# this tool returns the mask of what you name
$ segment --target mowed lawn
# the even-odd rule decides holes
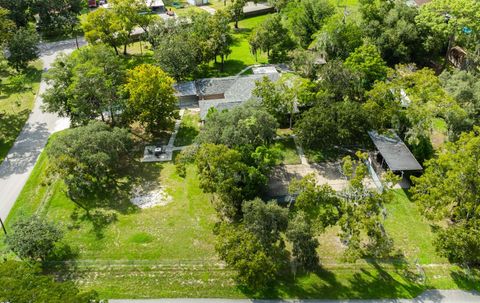
[[[205,68],[199,76],[202,77],[214,77],[233,76],[240,72],[247,67],[251,65],[268,63],[268,59],[265,53],[258,53],[256,57],[251,51],[249,43],[249,38],[254,29],[262,23],[269,15],[258,16],[244,19],[239,22],[239,29],[234,29],[234,23],[231,24],[232,30],[233,42],[231,48],[231,54],[226,58],[223,71],[221,71],[221,67],[220,58],[217,59],[218,63],[216,65],[212,62],[209,66]]]
[[[19,91],[13,87],[9,77],[15,74],[12,70],[4,71],[0,76],[0,159],[1,164],[10,149],[13,145],[17,137],[29,116],[34,104],[34,98],[39,88],[39,84],[41,80],[42,68],[43,65],[41,61],[37,61],[30,65],[26,73],[24,85],[23,89]]]
[[[174,142],[174,146],[178,147],[179,146],[187,146],[193,144],[196,137],[199,133],[200,129],[200,116],[198,111],[186,110],[182,118],[180,126],[176,137]]]
[[[342,257],[343,247],[337,238],[338,228],[332,228],[319,238],[320,246],[318,250],[322,266],[307,275],[297,271],[295,279],[288,275],[282,275],[273,288],[262,294],[253,294],[244,291],[235,284],[232,271],[225,268],[223,263],[218,260],[214,248],[215,239],[212,231],[217,220],[209,195],[201,192],[195,166],[188,166],[186,178],[179,178],[172,163],[144,165],[139,176],[146,182],[154,182],[163,187],[172,198],[169,204],[141,210],[120,204],[113,220],[109,215],[113,212],[106,210],[100,215],[87,219],[83,210],[78,210],[65,194],[65,185],[47,173],[49,160],[43,153],[7,221],[8,229],[15,220],[36,213],[60,224],[65,232],[65,241],[71,248],[70,262],[55,261],[48,264],[47,270],[74,279],[82,289],[95,289],[105,298],[194,297],[218,297],[237,298],[241,297],[296,298],[371,298],[414,297],[427,288],[479,288],[480,274],[474,270],[467,276],[463,271],[437,256],[432,244],[433,236],[430,226],[420,215],[416,207],[402,191],[395,191],[395,201],[388,205],[387,229],[394,239],[400,257],[382,262],[375,260],[360,260],[355,263],[346,263]],[[111,196],[112,201],[117,201],[117,197]],[[0,250],[6,250],[2,243]],[[415,261],[422,265],[416,267]]]

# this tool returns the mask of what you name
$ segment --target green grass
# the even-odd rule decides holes
[[[237,30],[233,29],[233,42],[231,49],[231,53],[225,61],[223,71],[221,71],[221,63],[216,64],[212,63],[209,65],[204,67],[204,70],[200,73],[200,77],[211,77],[230,76],[235,75],[250,65],[269,63],[266,54],[260,53],[256,56],[251,53],[248,40],[254,28],[260,25],[267,17],[267,15],[266,15],[244,19],[239,22],[239,29]],[[218,62],[220,62],[220,58],[218,58]],[[233,23],[230,25],[233,27]]]
[[[13,70],[8,70],[2,73],[0,77],[1,88],[0,95],[0,163],[2,162],[10,149],[13,145],[17,137],[28,118],[34,104],[34,98],[39,88],[39,84],[41,80],[42,68],[42,61],[37,61],[28,68],[26,75],[25,88],[21,91],[16,91],[11,87],[8,77],[14,75]]]
[[[36,213],[60,224],[66,233],[64,242],[71,246],[77,256],[74,263],[52,262],[49,266],[49,270],[58,274],[72,274],[78,285],[84,290],[95,289],[105,298],[192,297],[216,297],[239,298],[243,297],[322,298],[373,298],[414,297],[427,288],[463,288],[480,290],[480,273],[476,270],[469,275],[437,256],[432,244],[433,235],[428,222],[423,219],[414,205],[403,191],[395,191],[395,201],[388,205],[387,230],[394,239],[395,247],[405,257],[381,263],[370,260],[360,260],[355,263],[345,263],[342,259],[343,247],[337,237],[338,227],[328,229],[319,239],[320,245],[318,249],[322,267],[308,274],[298,273],[295,279],[288,275],[282,275],[271,290],[261,294],[252,294],[244,291],[235,284],[232,271],[226,269],[216,256],[212,230],[216,221],[216,215],[210,201],[210,196],[201,192],[195,166],[188,166],[186,179],[177,176],[173,163],[143,165],[137,176],[165,187],[166,191],[172,198],[171,203],[144,210],[118,207],[113,220],[92,220],[66,196],[64,183],[47,174],[48,160],[43,152],[7,221],[7,228],[11,228],[12,223],[20,218]],[[422,268],[415,266],[415,260],[422,264]],[[420,280],[424,273],[427,280]],[[103,215],[113,212],[104,210]]]
[[[446,259],[442,258],[437,255],[433,244],[434,240],[434,235],[432,231],[432,227],[421,215],[416,204],[410,201],[405,192],[401,190],[394,191],[395,197],[392,203],[387,205],[388,217],[386,224],[386,228],[389,233],[395,240],[396,247],[407,260],[412,261],[418,259],[419,264],[430,264],[447,263]]]
[[[281,163],[286,165],[301,164],[301,160],[297,152],[295,143],[293,138],[289,137],[285,137],[275,141],[274,145],[273,143],[273,148],[279,152],[281,156]]]
[[[228,0],[226,1],[227,5],[226,7],[224,4],[224,0],[210,0],[208,5],[216,10],[224,9],[229,6],[228,5],[230,1]]]
[[[200,129],[199,120],[199,116],[198,112],[195,113],[190,111],[186,111],[183,117],[176,137],[174,142],[174,146],[184,146],[191,145],[196,137],[199,133]]]

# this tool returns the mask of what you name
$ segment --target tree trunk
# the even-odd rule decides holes
[[[75,33],[75,36],[76,48],[79,49],[78,35]]]
[[[115,126],[115,122],[114,113],[112,107],[110,107],[111,123],[112,126]]]
[[[235,16],[235,29],[239,30],[237,29],[239,29],[238,23],[239,25],[239,17],[237,16]]]
[[[125,43],[124,45],[124,49],[123,54],[125,55],[129,54],[127,52],[127,49],[128,43]]]
[[[113,47],[115,51],[116,55],[120,55],[119,54],[117,47],[114,45]]]
[[[224,55],[221,55],[221,72],[224,72]]]
[[[447,49],[445,57],[444,62],[440,71],[439,70],[439,74],[443,72],[443,70],[445,70],[447,66],[449,61],[448,56],[449,58],[449,53],[452,47],[453,43],[455,39],[455,35],[453,34],[452,33],[449,37]]]
[[[289,129],[292,129],[294,110],[292,109],[290,113],[289,125]]]

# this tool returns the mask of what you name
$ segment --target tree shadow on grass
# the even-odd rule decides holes
[[[163,165],[157,163],[147,164],[135,162],[125,171],[125,175],[121,182],[114,183],[80,199],[75,201],[79,207],[74,210],[70,216],[72,223],[68,229],[79,229],[82,222],[89,221],[92,225],[92,231],[96,236],[98,240],[104,238],[104,230],[111,224],[118,220],[118,214],[132,214],[139,211],[139,207],[131,203],[132,193],[134,188],[148,182],[154,182],[158,180]]]
[[[232,44],[233,46],[237,46],[240,44],[240,40],[245,39],[249,37],[253,31],[253,29],[251,28],[239,28],[233,30],[233,40]],[[241,38],[239,37],[237,36],[241,36]]]
[[[480,291],[480,269],[474,268],[470,268],[472,269],[458,269],[451,272],[450,274],[452,278],[458,287],[462,289]]]
[[[194,74],[195,78],[202,78],[223,77],[234,76],[247,67],[243,60],[239,60],[229,59],[227,58],[224,63],[224,67],[222,72],[221,63],[219,62],[215,63],[212,65],[204,65],[200,66],[198,71]]]
[[[25,123],[28,118],[30,111],[28,110],[24,110],[15,114],[11,114],[3,112],[0,112],[0,159],[4,158],[12,146]]]
[[[338,271],[330,271],[320,266],[310,272],[298,273],[295,277],[291,274],[283,274],[276,280],[276,284],[269,289],[262,291],[254,291],[240,287],[239,288],[246,296],[258,299],[298,298],[307,299],[337,299],[370,298],[386,298],[415,297],[422,293],[427,287],[425,285],[403,275],[403,270],[398,270],[388,271],[384,266],[376,262],[370,262],[368,265],[358,268],[353,267],[346,269],[339,268]],[[343,278],[343,274],[348,274],[349,278]],[[405,269],[402,264],[398,269]]]
[[[78,271],[76,259],[78,258],[79,253],[78,248],[73,248],[69,245],[61,241],[57,246],[52,254],[48,259],[48,260],[42,263],[42,267],[44,272],[48,274],[54,274],[58,280],[62,281],[71,280],[77,277],[77,273]]]
[[[195,128],[195,127],[183,125],[179,129],[177,136],[174,143],[174,146],[187,146],[192,144],[199,133],[198,129]]]

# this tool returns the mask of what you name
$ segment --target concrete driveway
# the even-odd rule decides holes
[[[50,135],[55,132],[65,129],[69,127],[69,119],[61,118],[56,115],[42,112],[41,108],[43,101],[41,96],[48,87],[47,83],[42,79],[39,90],[35,99],[34,108],[20,134],[3,162],[0,166],[0,219],[5,220],[14,204],[22,189],[28,179],[33,168]],[[44,72],[50,68],[56,57],[60,52],[71,53],[76,47],[75,40],[68,40],[59,42],[40,44],[41,53],[40,57],[44,65]],[[85,41],[80,39],[80,44],[84,45]]]

